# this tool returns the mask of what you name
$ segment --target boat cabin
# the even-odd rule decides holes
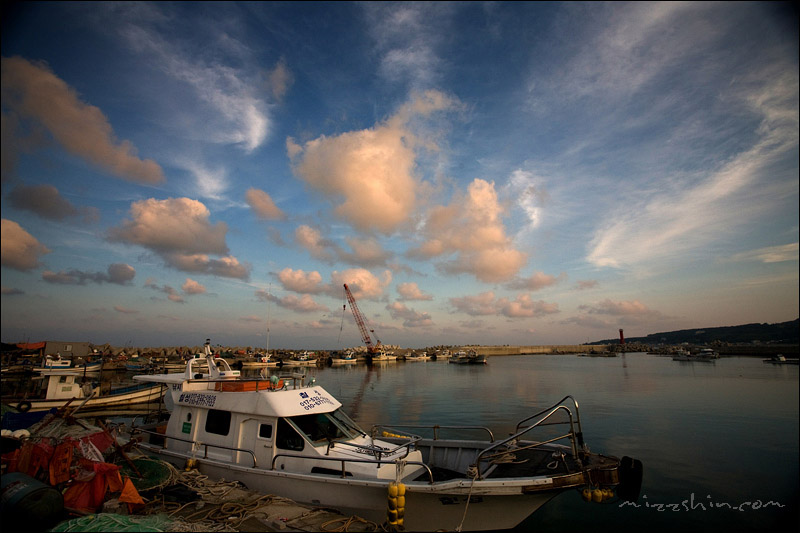
[[[421,461],[420,451],[410,451],[409,445],[397,445],[372,439],[340,409],[342,404],[312,380],[305,382],[305,375],[296,373],[264,379],[241,378],[239,371],[231,370],[226,360],[207,357],[209,373],[200,373],[196,367],[199,359],[188,360],[185,374],[142,375],[135,380],[169,383],[167,406],[172,412],[163,434],[165,449],[180,455],[188,455],[250,467],[299,473],[312,473],[388,479],[394,479],[397,474],[393,461],[405,458],[409,461]],[[409,466],[406,475],[417,475],[420,468]],[[375,460],[387,462],[376,467]]]
[[[76,398],[80,399],[89,396],[94,389],[91,384],[87,384],[81,385],[76,379],[83,376],[83,372],[66,369],[49,369],[41,368],[35,370],[42,375],[38,378],[44,380],[42,387],[46,390],[45,399],[50,400],[56,400]]]

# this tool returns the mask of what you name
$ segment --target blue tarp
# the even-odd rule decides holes
[[[20,429],[26,429],[38,422],[48,414],[57,412],[57,408],[53,408],[48,411],[40,411],[19,413],[8,411],[3,414],[1,423],[2,429],[7,429],[13,431]]]

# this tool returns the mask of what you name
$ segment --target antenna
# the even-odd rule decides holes
[[[271,282],[269,285],[267,296],[268,307],[267,312],[267,324],[266,347],[266,354],[268,358],[270,355],[269,349],[270,331],[270,311],[271,297],[270,299],[271,293]]]

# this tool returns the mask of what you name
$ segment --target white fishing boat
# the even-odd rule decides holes
[[[449,426],[376,426],[365,432],[341,410],[341,403],[316,382],[298,373],[262,378],[244,378],[223,360],[207,357],[209,373],[199,373],[191,360],[183,374],[140,375],[138,381],[167,385],[169,392],[164,401],[171,413],[168,423],[135,426],[130,432],[140,448],[181,468],[193,466],[212,479],[237,479],[250,489],[321,507],[332,507],[367,519],[416,531],[453,530],[501,530],[515,527],[557,494],[569,490],[593,488],[588,499],[605,500],[616,486],[619,497],[637,498],[641,483],[641,463],[628,458],[623,459],[591,453],[584,442],[577,402],[571,396],[519,422],[512,435],[497,442],[489,428],[478,428],[485,437],[472,440],[442,439],[441,431],[460,429]],[[432,438],[411,434],[408,430],[433,432]]]
[[[293,354],[287,359],[283,359],[283,366],[292,367],[315,366],[317,358],[315,352],[304,351],[298,354]]]
[[[270,355],[257,354],[253,358],[245,360],[241,362],[243,368],[257,368],[272,367],[276,367],[280,364],[276,361],[271,359]]]
[[[466,351],[462,350],[456,352],[450,356],[448,362],[454,364],[487,364],[487,360],[485,355],[479,355],[476,350],[472,350]]]
[[[391,362],[395,362],[397,359],[396,355],[392,352],[387,352],[379,347],[370,354],[369,352],[367,356],[367,361],[371,363]]]
[[[405,359],[407,361],[412,361],[410,362],[419,361],[426,361],[430,360],[430,355],[429,357],[426,351],[420,352],[413,351],[406,354]]]
[[[334,365],[353,364],[357,363],[357,356],[355,352],[349,349],[347,352],[334,354],[331,358],[331,364]]]
[[[691,362],[695,361],[704,362],[712,362],[719,358],[719,354],[711,349],[709,348],[705,348],[694,354],[687,352],[681,353],[673,356],[673,361],[687,361]]]
[[[59,408],[69,403],[76,406],[80,404],[84,410],[117,406],[124,406],[157,401],[164,395],[165,387],[158,385],[138,385],[116,389],[107,394],[101,394],[99,386],[94,386],[89,382],[82,384],[77,380],[84,377],[84,372],[79,369],[50,369],[42,368],[34,370],[41,375],[32,379],[43,379],[44,398],[32,398],[28,397],[16,400],[5,400],[5,402],[15,406],[21,412],[48,410],[52,408]]]

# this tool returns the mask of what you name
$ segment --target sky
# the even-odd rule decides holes
[[[347,283],[369,325],[372,341],[413,348],[446,344],[525,345],[571,344],[610,339],[683,329],[790,321],[798,318],[798,14],[790,3],[311,2],[57,2],[4,4],[2,23],[2,341],[62,340],[143,347],[212,344],[277,348],[342,349],[363,344],[343,291]]]

